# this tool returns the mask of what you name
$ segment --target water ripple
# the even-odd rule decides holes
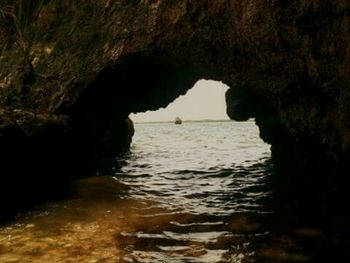
[[[253,255],[254,251],[249,251],[247,244],[241,252],[242,239],[246,240],[260,238],[269,234],[260,225],[253,222],[256,217],[268,217],[272,213],[262,200],[269,198],[271,191],[266,187],[265,180],[271,169],[269,147],[259,139],[257,127],[251,122],[244,123],[224,122],[219,125],[211,123],[187,123],[178,128],[170,124],[136,124],[136,134],[130,155],[120,170],[115,174],[115,178],[130,187],[129,196],[154,202],[158,205],[142,209],[141,220],[151,220],[155,226],[150,229],[145,228],[136,232],[120,233],[118,238],[124,240],[125,250],[124,261],[135,262],[242,262]],[[158,212],[163,209],[169,212]]]

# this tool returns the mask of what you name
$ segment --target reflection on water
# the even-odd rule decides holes
[[[130,154],[119,159],[119,165],[101,170],[98,176],[81,180],[77,184],[74,195],[68,200],[47,205],[33,212],[20,217],[14,222],[0,228],[0,262],[309,262],[317,259],[324,247],[332,247],[346,243],[342,235],[314,225],[290,224],[280,208],[276,208],[274,200],[274,191],[268,180],[272,169],[269,147],[259,139],[257,129],[253,122],[238,123],[232,122],[197,122],[176,126],[170,123],[136,124],[136,134]]]

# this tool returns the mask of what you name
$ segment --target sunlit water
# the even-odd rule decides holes
[[[255,238],[268,234],[267,230],[261,228],[254,223],[249,223],[249,214],[266,216],[273,211],[263,203],[270,195],[269,189],[264,185],[268,174],[270,153],[269,146],[262,142],[258,135],[258,130],[253,122],[240,123],[228,122],[194,122],[177,125],[170,123],[144,124],[136,125],[137,133],[135,137],[131,155],[126,161],[120,172],[115,174],[117,179],[130,187],[128,194],[134,198],[155,203],[144,208],[139,221],[155,222],[150,230],[147,224],[136,231],[120,233],[118,238],[124,240],[126,252],[125,259],[152,262],[214,262],[243,257],[242,248],[249,252],[244,256],[254,256],[254,250],[249,251],[249,241],[238,244],[227,245],[244,232],[250,232]]]
[[[0,262],[211,262],[309,262],[313,255],[318,253],[315,249],[315,242],[320,243],[325,237],[324,231],[311,226],[287,228],[277,215],[273,200],[274,192],[269,180],[272,168],[270,157],[270,147],[259,139],[258,130],[253,121],[243,122],[188,122],[178,126],[171,123],[153,123],[135,124],[136,132],[130,153],[118,159],[115,166],[100,170],[98,176],[81,180],[77,184],[74,195],[67,200],[47,205],[20,217],[14,222],[0,228]]]

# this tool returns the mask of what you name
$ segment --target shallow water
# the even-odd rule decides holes
[[[170,123],[154,123],[136,124],[136,133],[130,153],[116,160],[116,165],[111,167],[102,167],[96,177],[87,178],[79,181],[72,196],[67,200],[42,206],[30,213],[20,216],[16,221],[0,228],[0,262],[269,262],[308,262],[320,255],[323,248],[333,244],[344,244],[344,235],[321,228],[316,224],[289,224],[289,214],[283,213],[281,208],[276,206],[274,189],[269,180],[272,172],[272,165],[269,146],[262,142],[258,135],[258,129],[252,121],[242,123],[230,122],[194,122],[177,125]],[[347,223],[347,218],[340,218]]]

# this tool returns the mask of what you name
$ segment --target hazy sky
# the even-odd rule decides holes
[[[224,120],[229,119],[226,114],[225,97],[225,93],[228,88],[229,87],[220,82],[204,80],[199,80],[193,88],[188,91],[185,95],[179,97],[165,108],[162,108],[156,111],[148,111],[144,113],[131,114],[130,117],[134,122],[161,121],[174,121],[178,115],[183,120]]]

